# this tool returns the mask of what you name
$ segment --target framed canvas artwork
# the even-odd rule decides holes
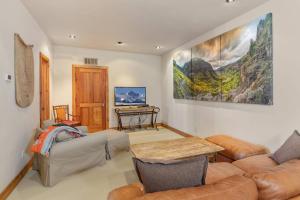
[[[192,47],[190,57],[184,56],[188,50],[180,51],[173,57],[174,99],[190,99],[204,101],[213,101],[254,104],[273,105],[273,50],[272,27],[272,13],[269,13],[256,19],[245,25],[234,29]]]

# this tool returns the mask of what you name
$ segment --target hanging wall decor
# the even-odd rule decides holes
[[[28,107],[32,103],[34,96],[34,69],[33,50],[33,46],[31,45],[26,45],[24,41],[22,39],[18,34],[14,34],[14,45],[15,45],[14,49],[15,75],[15,87],[16,101],[17,105],[23,108]]]
[[[234,29],[216,37],[194,46],[191,50],[184,50],[179,52],[173,57],[174,99],[189,99],[205,101],[230,102],[239,103],[273,105],[273,51],[272,28],[272,12],[254,20],[246,25]],[[182,55],[187,55],[190,51],[190,57]]]

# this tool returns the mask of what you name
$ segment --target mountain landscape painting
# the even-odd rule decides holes
[[[179,62],[177,57],[173,60],[174,76],[174,98],[182,98],[209,101],[216,101],[240,103],[271,105],[273,104],[273,58],[272,13],[269,13],[254,20],[246,25],[239,27],[193,47],[190,60],[185,60],[185,62]]]

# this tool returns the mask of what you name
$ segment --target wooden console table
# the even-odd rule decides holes
[[[151,120],[150,124],[152,127],[157,129],[157,125],[156,120],[157,120],[157,116],[160,110],[160,108],[153,106],[148,106],[146,107],[131,107],[119,108],[115,108],[115,112],[116,112],[118,119],[118,130],[123,130],[122,117],[129,116],[139,116],[139,123],[138,125],[140,129],[142,126],[140,116],[143,115],[151,115]]]

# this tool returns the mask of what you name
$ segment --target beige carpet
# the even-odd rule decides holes
[[[31,171],[27,174],[14,191],[9,197],[8,200],[80,200],[105,200],[109,192],[113,189],[126,184],[135,182],[138,180],[133,167],[130,152],[122,152],[104,165],[68,177],[53,187],[45,187],[41,185],[38,174],[34,171]],[[129,133],[131,144],[143,143],[151,141],[169,140],[182,137],[173,132],[164,128],[159,128],[159,131],[153,130],[146,130]]]

